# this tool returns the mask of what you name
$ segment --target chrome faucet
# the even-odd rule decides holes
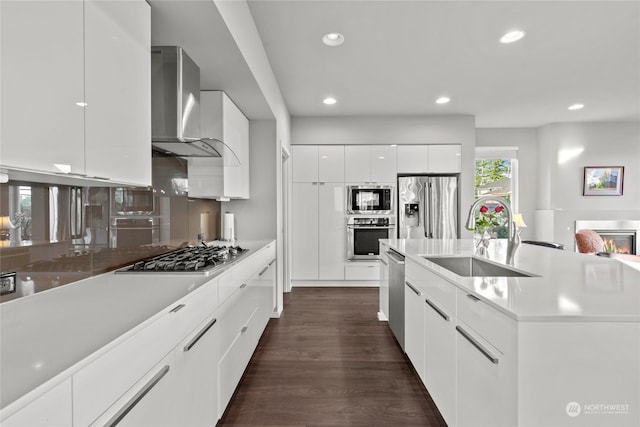
[[[513,259],[521,241],[518,234],[509,202],[504,198],[496,196],[483,196],[476,200],[471,206],[468,215],[466,226],[468,230],[475,230],[475,218],[474,213],[477,207],[482,203],[488,201],[497,201],[504,207],[508,217],[508,236],[507,255],[506,260],[507,264],[513,264]]]

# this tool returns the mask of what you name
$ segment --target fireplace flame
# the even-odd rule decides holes
[[[613,239],[604,239],[605,245],[605,251],[609,253],[611,253],[630,254],[631,252],[629,247],[624,247],[618,248],[616,244]]]

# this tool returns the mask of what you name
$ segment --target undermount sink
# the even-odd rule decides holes
[[[465,277],[537,277],[534,275],[491,263],[475,257],[463,256],[424,256],[424,258],[452,272],[457,275]]]

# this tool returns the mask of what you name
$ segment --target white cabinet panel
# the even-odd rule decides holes
[[[371,146],[367,145],[345,145],[345,182],[351,182],[355,183],[371,181]]]
[[[395,146],[387,145],[373,145],[371,148],[371,176],[370,181],[375,182],[395,182],[397,178],[397,154]]]
[[[151,185],[151,101],[150,70],[150,5],[144,0],[120,2],[97,0],[85,0],[85,103],[85,126],[86,174],[90,176],[106,177],[118,182],[142,186]]]
[[[292,167],[292,182],[318,182],[318,177],[319,166],[318,163],[318,153],[319,149],[317,145],[294,145],[291,147]]]
[[[175,413],[174,425],[193,426],[214,426],[218,418],[218,390],[217,377],[218,337],[219,327],[214,316],[211,316],[195,329],[175,350],[175,366],[172,373],[176,379],[174,383]]]
[[[388,249],[388,246],[384,244],[380,243],[380,284],[379,293],[380,303],[378,317],[380,321],[387,321],[389,312],[389,276],[388,255],[385,254]]]
[[[217,158],[189,158],[188,163],[189,195],[193,197],[217,199],[248,199],[250,195],[250,173],[249,121],[225,93],[221,91],[200,91],[201,101],[200,109],[201,119],[201,132],[203,136],[223,141],[236,155],[239,165],[227,158]]]
[[[317,181],[322,182],[344,182],[345,164],[345,147],[337,145],[335,146],[328,145],[324,146],[318,146],[318,177]]]
[[[513,369],[513,355],[504,355],[497,349],[475,332],[470,326],[458,321],[456,339],[457,353],[456,357],[457,375],[456,383],[457,393],[457,426],[462,427],[508,427],[517,425],[517,396],[515,384],[515,369]]]
[[[427,173],[429,168],[429,164],[428,160],[429,156],[429,145],[399,145],[397,148],[397,165],[398,173],[413,173],[420,174]]]
[[[72,399],[71,380],[70,378],[38,398],[0,423],[4,427],[17,427],[72,426]]]
[[[461,171],[461,145],[429,145],[429,154],[428,158],[429,162],[428,171],[430,173],[456,173]]]
[[[364,183],[395,182],[397,177],[397,160],[396,147],[389,145],[347,145],[345,148],[345,181],[352,183]]]
[[[85,173],[84,150],[84,104],[83,1],[4,1],[0,2],[1,22],[0,28],[2,44],[1,55],[2,70],[1,77],[2,96],[1,115],[0,164],[4,166],[56,173],[69,172],[81,174]]]
[[[292,280],[318,280],[318,263],[319,247],[318,226],[319,222],[318,189],[318,184],[294,182],[292,190],[292,220],[293,224],[292,231]]]
[[[175,366],[175,355],[172,351],[156,365],[120,399],[104,414],[90,425],[96,426],[112,425],[138,427],[171,427],[176,425],[176,403],[175,374],[172,370]]]
[[[424,325],[425,347],[424,360],[424,381],[429,393],[448,426],[456,426],[456,341],[455,316],[439,303],[429,294],[425,294]]]
[[[405,283],[404,295],[405,301],[405,335],[404,339],[405,347],[405,352],[411,361],[421,380],[424,382],[424,362],[425,340],[424,311],[425,307],[422,291],[416,287],[416,285],[407,280]]]
[[[380,263],[377,261],[353,261],[349,262],[346,262],[345,269],[345,280],[354,280],[375,281],[379,280],[380,274]]]
[[[346,251],[345,186],[341,183],[321,183],[318,187],[319,210],[318,235],[319,250],[318,263],[319,280],[344,280],[344,266]]]

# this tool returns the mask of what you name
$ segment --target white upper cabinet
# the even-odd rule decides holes
[[[319,147],[316,145],[295,145],[291,147],[292,163],[292,174],[293,182],[318,182],[318,172],[319,168],[318,161],[318,157]]]
[[[452,144],[450,145],[399,145],[397,148],[397,161],[398,173],[404,174],[411,173],[457,173],[461,171],[461,145]]]
[[[225,151],[222,158],[190,158],[188,166],[189,190],[189,196],[193,197],[223,199],[248,199],[250,194],[249,155],[249,121],[228,96],[223,91],[201,91],[201,133],[204,138],[217,139],[224,142],[233,152],[237,158],[239,164],[228,157],[231,153]]]
[[[327,145],[327,146],[318,146],[318,182],[344,182],[344,167],[345,147],[336,145],[336,146]]]
[[[86,174],[90,176],[105,177],[128,184],[145,186],[151,184],[151,99],[150,76],[150,5],[143,0],[121,2],[85,0],[85,103],[85,126]]]
[[[67,172],[84,174],[84,116],[83,21],[83,3],[79,1],[3,1],[0,5],[2,47],[1,52],[1,113],[0,164],[6,167],[56,173]]]
[[[293,182],[344,182],[344,146],[338,145],[292,145],[293,175]]]
[[[345,148],[345,182],[358,183],[395,182],[397,175],[396,147],[389,145],[347,145]]]
[[[430,173],[456,173],[461,171],[461,145],[429,145],[429,161],[428,165]]]
[[[135,185],[151,185],[150,98],[150,6],[143,0],[120,2],[87,0],[79,1],[1,1],[2,39],[2,155],[1,165],[11,169],[63,174]]]
[[[429,157],[429,145],[401,145],[397,147],[397,161],[398,173],[427,173],[429,165],[428,161]]]

